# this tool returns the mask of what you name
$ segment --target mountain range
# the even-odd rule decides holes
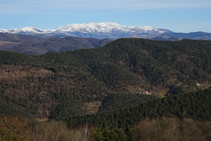
[[[43,30],[31,27],[26,27],[19,29],[10,29],[6,30],[4,29],[0,29],[0,32],[3,33],[21,34],[26,35],[33,35],[47,38],[52,37],[65,37],[65,36],[82,37],[97,38],[101,39],[106,38],[111,38],[115,39],[117,38],[134,36],[147,35],[154,35],[166,33],[173,33],[170,30],[161,28],[155,28],[148,26],[143,27],[131,26],[125,26],[114,23],[107,22],[105,23],[98,23],[78,24],[70,24],[58,27],[59,28],[53,29]]]
[[[30,27],[27,27],[19,29],[11,29],[7,30],[3,29],[0,29],[0,50],[14,51],[20,53],[34,55],[38,55],[53,52],[63,52],[69,50],[73,50],[87,48],[91,48],[100,47],[110,42],[119,38],[142,38],[154,40],[165,41],[167,40],[172,41],[179,41],[184,39],[201,40],[211,40],[211,33],[200,32],[184,33],[176,33],[171,31],[167,29],[158,28],[154,28],[147,26],[143,27],[127,26],[123,26],[115,23],[111,23],[107,22],[108,23],[99,23],[77,24],[72,24],[61,26],[55,29],[49,30],[42,30]]]
[[[143,27],[133,26],[126,26],[120,25],[116,23],[106,22],[102,23],[98,23],[76,24],[69,24],[61,26],[55,29],[51,29],[43,30],[32,27],[26,27],[19,29],[0,29],[0,33],[7,33],[16,34],[29,35],[38,36],[43,38],[58,37],[65,37],[69,36],[74,37],[79,37],[92,38],[103,39],[107,38],[111,39],[124,38],[142,38],[156,40],[164,40],[179,41],[183,39],[188,39],[199,40],[197,39],[206,40],[211,40],[211,33],[202,32],[180,33],[176,33],[170,30],[163,28],[155,28],[148,26]]]

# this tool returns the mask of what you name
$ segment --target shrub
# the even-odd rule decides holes
[[[30,137],[27,130],[28,126],[28,123],[25,121],[23,121],[19,119],[16,117],[9,117],[3,116],[0,120],[0,140],[3,141],[29,141],[30,139]]]

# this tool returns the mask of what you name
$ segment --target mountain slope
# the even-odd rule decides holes
[[[66,121],[69,127],[75,128],[75,127],[86,124],[87,122],[90,126],[105,127],[103,128],[108,127],[116,128],[114,127],[124,128],[135,125],[142,120],[146,118],[150,118],[150,119],[162,117],[175,117],[180,119],[187,118],[191,118],[193,119],[202,121],[211,120],[211,113],[209,112],[211,107],[211,88],[208,88],[208,89],[191,93],[187,93],[183,94],[175,95],[159,99],[154,100],[147,103],[140,104],[139,106],[133,107],[107,112],[99,113],[91,115],[72,117],[64,119],[60,119]]]
[[[36,42],[30,42],[22,44],[17,45],[14,47],[9,49],[9,51],[14,51],[25,54],[39,55],[42,54],[54,52],[62,52],[70,50],[84,49],[100,47],[103,46],[112,41],[113,40],[107,39],[103,39],[103,40],[92,38],[71,37],[69,37],[59,38],[53,37],[55,38],[50,38],[42,41]]]
[[[32,41],[45,40],[39,37],[31,36],[30,36],[15,34],[1,33],[0,34],[0,41],[4,41],[17,42],[21,42]]]
[[[202,40],[211,40],[211,35],[210,33],[202,32],[180,33],[176,33],[164,28],[155,28],[147,26],[143,27],[131,26],[126,26],[120,25],[116,23],[104,22],[106,23],[98,23],[76,24],[69,24],[61,26],[55,29],[53,29],[43,30],[31,27],[26,27],[19,29],[0,29],[0,33],[5,33],[18,34],[29,35],[38,36],[43,38],[58,37],[68,37],[66,36],[74,37],[78,37],[95,38],[102,39],[106,38],[115,39],[124,37],[133,38],[142,38],[156,40],[164,40],[179,41],[183,39]]]
[[[182,38],[179,40],[183,39],[187,39],[200,40],[200,39],[207,40],[211,40],[211,33],[201,32],[194,32],[190,33],[164,33],[159,36],[166,38],[165,39],[173,38],[171,37],[178,38]]]
[[[16,34],[0,33],[0,50],[8,50],[13,47],[23,43],[35,42],[39,42],[44,40],[43,38],[32,36],[22,35]]]
[[[211,42],[207,41],[201,41],[183,40],[178,42],[164,41],[156,41],[141,39],[119,39],[100,48],[88,49],[84,49],[59,53],[53,53],[36,56],[30,56],[12,52],[0,51],[0,98],[5,101],[14,105],[19,109],[26,111],[37,117],[56,117],[55,115],[66,117],[86,114],[86,107],[90,107],[94,103],[98,103],[98,110],[102,111],[106,109],[113,109],[116,107],[122,107],[124,104],[137,103],[132,97],[130,102],[125,101],[130,99],[125,96],[123,105],[121,101],[118,101],[119,105],[112,103],[108,107],[104,106],[107,100],[105,96],[112,98],[111,94],[116,93],[124,93],[128,95],[140,94],[145,90],[156,96],[162,96],[187,92],[208,88],[211,84],[211,55]]]
[[[14,51],[25,54],[32,54],[36,55],[53,52],[63,52],[69,50],[73,50],[87,48],[91,48],[100,47],[112,41],[113,40],[107,39],[103,39],[103,40],[91,38],[71,37],[58,38],[54,37],[55,38],[44,39],[39,37],[24,35],[14,34],[0,33],[0,50]]]

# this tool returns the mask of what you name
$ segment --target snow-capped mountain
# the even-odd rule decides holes
[[[35,28],[31,27],[27,27],[19,29],[11,29],[7,30],[3,29],[0,29],[0,32],[5,33],[19,34],[30,35],[37,35],[41,36],[45,34],[50,34],[53,36],[61,36],[59,37],[68,36],[74,36],[85,37],[104,38],[113,38],[128,37],[138,35],[155,35],[165,33],[171,33],[172,31],[166,29],[149,27],[149,26],[142,27],[132,26],[125,26],[114,23],[107,22],[105,23],[98,23],[78,24],[70,24],[58,27],[57,29],[42,30]]]
[[[106,23],[97,23],[79,24],[71,24],[58,27],[56,30],[62,32],[75,32],[92,33],[111,33],[117,31],[126,32],[143,33],[149,33],[153,32],[156,33],[161,34],[165,32],[170,32],[170,31],[166,29],[162,29],[150,27],[149,26],[143,27],[127,26],[123,26],[116,23],[112,23],[108,22]]]

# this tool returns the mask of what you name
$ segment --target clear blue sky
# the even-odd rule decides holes
[[[0,28],[5,29],[22,28],[28,26],[37,28],[42,29],[54,29],[65,24],[82,23],[97,22],[95,23],[104,22],[114,22],[122,25],[129,26],[150,26],[158,28],[166,28],[175,32],[193,32],[198,31],[211,32],[211,0],[0,0]]]

